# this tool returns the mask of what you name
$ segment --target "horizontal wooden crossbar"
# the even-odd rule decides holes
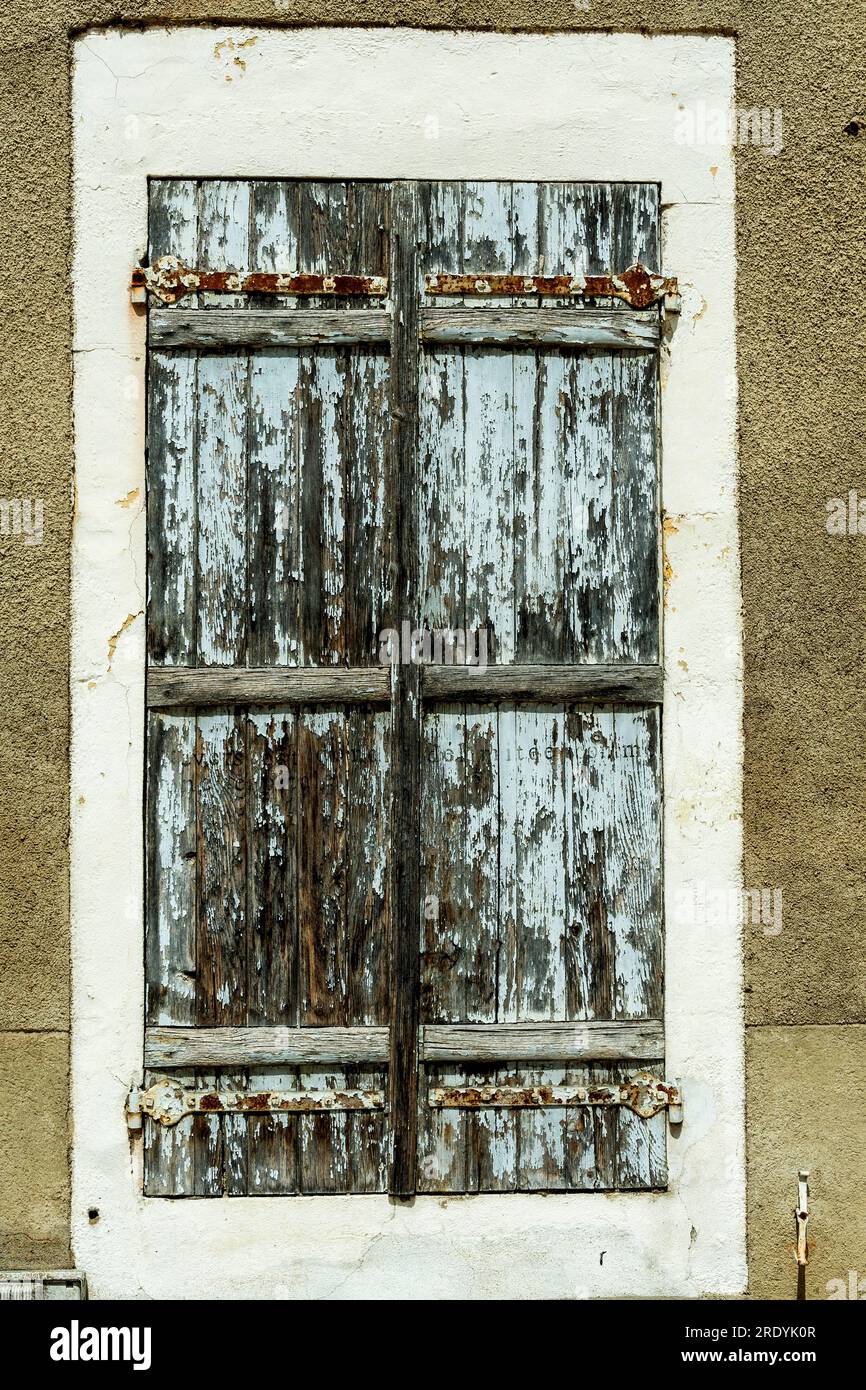
[[[281,347],[344,346],[356,344],[388,343],[391,330],[391,314],[385,309],[331,310],[258,310],[228,309],[208,311],[164,309],[151,311],[149,318],[149,343],[154,348],[210,348]]]
[[[147,678],[147,706],[152,709],[240,704],[259,705],[304,704],[387,703],[390,697],[389,668],[380,666],[369,668],[265,668],[253,669],[229,667],[188,668],[174,667],[149,668]]]
[[[661,666],[592,664],[570,665],[516,665],[482,667],[431,665],[423,667],[422,694],[428,701],[525,699],[545,703],[560,703],[570,701],[613,701],[643,704],[661,704],[663,689],[663,674]]]
[[[422,1056],[427,1062],[496,1061],[541,1061],[592,1060],[653,1061],[664,1054],[664,1030],[661,1020],[635,1020],[620,1022],[592,1021],[575,1023],[569,1022],[426,1025],[422,1031]]]
[[[388,704],[391,692],[389,667],[379,666],[366,668],[330,668],[149,667],[147,678],[147,707],[153,709],[231,705],[327,704]],[[649,665],[510,665],[481,667],[432,665],[422,667],[422,696],[429,702],[521,700],[544,704],[571,702],[628,702],[638,704],[662,703],[663,668]]]
[[[390,1032],[387,1027],[319,1027],[295,1028],[274,1026],[198,1028],[153,1026],[146,1030],[145,1067],[152,1070],[166,1068],[262,1067],[282,1064],[314,1067],[318,1064],[339,1064],[387,1063]]]
[[[620,312],[602,309],[580,308],[567,309],[526,307],[500,308],[486,306],[482,308],[466,307],[421,309],[421,338],[427,344],[462,344],[474,346],[575,346],[644,349],[656,349],[660,340],[659,316],[624,310]]]
[[[203,1028],[153,1026],[146,1029],[145,1067],[149,1069],[200,1068],[250,1068],[285,1065],[314,1066],[321,1064],[387,1064],[389,1031],[387,1027],[319,1027],[293,1028],[274,1026]],[[421,1056],[425,1062],[564,1061],[655,1061],[664,1054],[663,1026],[660,1020],[632,1020],[619,1022],[596,1021],[578,1022],[464,1024],[434,1024],[421,1027]]]

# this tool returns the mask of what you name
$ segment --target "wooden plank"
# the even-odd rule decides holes
[[[298,894],[300,969],[300,997],[299,1020],[302,1026],[333,1026],[346,1024],[347,953],[345,936],[346,876],[348,864],[347,829],[347,750],[345,717],[340,713],[303,711],[298,720],[299,838],[298,861]]]
[[[314,355],[302,353],[298,387],[303,406],[300,435],[301,465],[301,588],[300,637],[302,662],[313,665],[341,665],[346,658],[345,602],[345,478],[347,462],[343,396],[346,382],[347,358],[341,353],[330,350]]]
[[[146,852],[147,880],[147,1020],[154,1024],[187,1024],[195,1021],[195,987],[196,960],[195,915],[196,893],[194,764],[195,723],[188,717],[150,715],[148,722],[148,764]]]
[[[646,1062],[656,1058],[663,1049],[663,1023],[659,1019],[622,1022],[590,1021],[583,1023],[547,1021],[542,1024],[519,1022],[501,1022],[490,1024],[425,1024],[422,1029],[421,1054],[425,1061],[435,1062],[504,1061],[582,1061],[627,1060]]]
[[[148,660],[157,664],[175,664],[196,660],[196,642],[194,537],[196,532],[196,454],[197,364],[193,356],[150,354],[148,363],[147,456],[148,609],[147,626]],[[148,1020],[183,1024],[194,1020],[195,992],[195,828],[193,771],[194,721],[148,718],[147,905]],[[196,180],[157,180],[151,184],[149,202],[149,249],[151,260],[170,252],[195,257],[198,237],[198,201]],[[188,1196],[194,1191],[193,1120],[188,1117],[170,1131],[145,1119],[144,1148],[144,1192],[153,1196]],[[146,1084],[155,1078],[145,1071]]]
[[[387,1062],[388,1053],[388,1026],[316,1027],[297,1028],[261,1025],[256,1027],[192,1028],[152,1026],[146,1030],[145,1063],[151,1069],[235,1067],[248,1066],[252,1068],[307,1066],[335,1063],[346,1065]]]
[[[347,716],[348,765],[347,774],[347,831],[348,873],[345,922],[347,967],[346,1021],[348,1025],[387,1025],[389,1020],[390,920],[391,916],[390,881],[390,747],[391,721],[389,713],[352,709]]]
[[[468,347],[464,351],[463,413],[465,627],[470,631],[486,630],[487,659],[505,663],[514,659],[513,530],[513,368],[510,354]],[[512,192],[510,183],[465,183],[463,190],[463,219],[459,232],[463,271],[512,269]]]
[[[247,627],[246,496],[247,361],[244,356],[204,356],[198,364],[198,545],[197,549],[198,657],[200,665],[236,665],[245,661]]]
[[[464,836],[461,852],[463,862],[462,929],[460,967],[464,981],[464,1003],[460,1018],[464,1023],[495,1024],[498,1009],[502,948],[500,936],[500,807],[498,725],[497,711],[468,705],[465,712],[464,757],[462,772],[464,815]],[[510,1191],[516,1184],[519,1117],[487,1111],[470,1117],[468,1171],[469,1190]],[[464,1072],[464,1084],[483,1084],[489,1079],[502,1084],[511,1078],[506,1069],[489,1078],[470,1064]]]
[[[196,531],[195,441],[198,391],[196,357],[151,353],[148,366],[147,469],[148,608],[147,612],[148,660],[155,664],[185,664],[195,659],[195,575],[194,550],[189,541]]]
[[[345,532],[345,653],[349,667],[367,667],[379,659],[382,631],[393,627],[397,620],[391,593],[394,555],[393,517],[395,504],[394,485],[388,469],[388,435],[391,427],[388,396],[389,360],[385,353],[359,352],[346,355],[342,423],[344,442],[346,511]]]
[[[209,669],[197,668],[150,668],[147,679],[147,702],[150,709],[199,706],[317,704],[333,706],[343,704],[387,704],[390,698],[389,673],[386,667],[361,669],[272,667],[268,668],[222,667]]]
[[[249,620],[247,533],[248,411],[249,365],[246,353],[208,355],[200,359],[197,470],[198,528],[197,545],[198,663],[203,666],[235,666],[246,662]],[[245,1023],[247,1006],[246,801],[246,719],[228,712],[199,716],[197,746],[198,922],[197,1021],[207,1023]],[[250,187],[247,181],[214,179],[200,182],[198,263],[241,270],[249,259]],[[244,1195],[248,1185],[247,1121],[241,1115],[195,1119],[197,1195]],[[199,1085],[246,1086],[246,1071],[219,1076],[198,1074]],[[241,303],[241,298],[204,293],[199,295],[200,312],[207,314],[223,303]]]
[[[567,740],[571,755],[567,769],[566,808],[570,828],[565,843],[565,871],[567,906],[566,969],[566,1016],[575,1019],[608,1019],[614,1017],[614,940],[610,929],[609,912],[614,886],[607,875],[610,849],[617,832],[614,793],[615,748],[614,743],[614,713],[609,707],[592,710],[574,709],[567,712]]]
[[[198,924],[197,941],[196,1018],[201,1025],[238,1025],[246,1023],[247,991],[246,964],[246,861],[245,720],[228,713],[201,714],[198,721],[196,746],[197,782],[196,792]]]
[[[424,699],[431,702],[530,699],[534,703],[559,704],[571,701],[612,701],[645,704],[661,703],[663,694],[663,672],[660,666],[615,664],[554,665],[522,663],[504,666],[470,667],[465,666],[425,665],[422,670],[422,691]],[[172,677],[160,674],[159,681],[169,681]]]
[[[248,715],[246,730],[246,837],[249,857],[246,870],[248,971],[246,1024],[251,1025],[292,1025],[298,1021],[298,952],[296,902],[297,765],[296,721],[294,715],[259,712]]]
[[[250,256],[252,263],[263,272],[290,276],[299,265],[299,209],[300,185],[294,180],[257,180],[251,182]],[[298,298],[290,294],[268,294],[254,293],[249,297],[245,310],[281,315],[287,310],[298,311]]]
[[[565,1003],[564,939],[565,935],[565,895],[562,868],[564,825],[563,719],[560,710],[535,709],[500,711],[500,765],[507,749],[514,756],[509,775],[514,787],[508,798],[503,795],[502,841],[513,843],[513,929],[508,935],[500,977],[500,1018],[532,1021],[562,1019]],[[520,1113],[516,1118],[519,1135],[519,1186],[523,1190],[561,1186],[563,1179],[563,1128],[559,1117],[545,1110]],[[562,1080],[556,1067],[552,1072],[530,1070],[517,1076],[520,1086]]]
[[[391,1165],[388,1190],[397,1198],[411,1196],[416,1189],[420,956],[418,912],[421,899],[419,844],[421,789],[421,712],[419,668],[402,664],[394,668],[394,698],[391,752],[394,793],[392,804],[392,881],[391,1046],[389,1064],[389,1093]],[[396,611],[412,615],[418,611],[417,421],[415,417],[419,382],[419,349],[417,327],[418,227],[416,186],[406,183],[394,188],[392,211],[392,283],[395,307],[391,353],[390,402],[392,419],[391,460],[395,479]]]
[[[419,465],[418,488],[418,575],[421,625],[429,631],[451,631],[465,627],[465,592],[464,385],[463,353],[426,349],[421,355],[417,402]],[[462,196],[461,184],[437,183],[420,185],[418,278],[431,266],[459,267],[458,231]]]
[[[615,961],[615,1017],[624,1018],[660,1015],[663,1001],[663,946],[660,735],[658,710],[616,710],[613,715],[616,761],[613,771],[613,794],[616,820],[608,854],[608,929],[613,935]]]
[[[578,1106],[565,1111],[563,1127],[564,1139],[564,1186],[569,1190],[587,1191],[610,1190],[616,1187],[616,1142],[620,1110],[597,1107]],[[580,1068],[568,1067],[563,1075],[564,1084],[575,1086],[605,1085],[617,1079],[620,1074],[610,1067],[592,1066]],[[661,1118],[666,1124],[666,1115]]]
[[[568,311],[546,308],[422,308],[421,313],[421,339],[426,344],[509,347],[520,346],[607,347],[651,350],[659,346],[660,339],[660,323],[657,315],[626,311],[621,313],[603,309],[575,309]]]
[[[659,493],[657,462],[657,360],[650,355],[627,353],[613,359],[611,364],[612,452],[611,504],[607,520],[607,553],[605,559],[611,585],[607,630],[599,659],[644,662],[658,661],[660,572]]]
[[[646,1121],[626,1107],[618,1107],[615,1113],[615,1185],[620,1190],[665,1189],[668,1179],[666,1142],[667,1138],[667,1115],[664,1110]],[[659,1058],[646,1063],[647,1069],[660,1077],[664,1075],[664,1062]],[[628,1078],[628,1070],[618,1066],[613,1069],[611,1079],[617,1082]]]
[[[300,496],[297,403],[299,369],[297,353],[259,353],[252,358],[249,367],[249,447],[247,520],[249,579],[249,614],[248,659],[252,667],[299,665],[300,539]]]
[[[333,347],[390,342],[391,313],[383,309],[312,309],[280,310],[275,307],[273,311],[262,309],[219,309],[204,315],[185,309],[153,309],[149,315],[149,336],[151,345],[165,350],[185,348],[209,349],[274,348],[311,348],[319,345]],[[620,334],[619,342],[635,336]],[[632,344],[641,346],[641,339]],[[457,341],[448,337],[443,341]]]

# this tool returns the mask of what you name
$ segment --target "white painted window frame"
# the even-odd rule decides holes
[[[734,42],[722,37],[573,34],[519,35],[392,30],[183,29],[93,32],[76,40],[73,83],[75,182],[75,511],[73,545],[71,872],[73,975],[73,1232],[75,1255],[95,1297],[607,1297],[733,1293],[745,1287],[744,1114],[740,926],[689,912],[681,905],[741,885],[742,658],[736,481],[734,170],[731,150],[683,143],[680,109],[733,107]],[[667,1074],[684,1078],[685,1124],[669,1138],[670,1188],[664,1193],[421,1197],[405,1208],[376,1196],[173,1200],[142,1197],[140,1144],[130,1145],[123,1115],[127,1090],[141,1078],[143,1034],[144,483],[145,321],[128,303],[129,268],[146,239],[147,175],[661,181],[664,272],[680,276],[684,310],[662,359],[662,498],[666,516],[665,687],[664,720]]]

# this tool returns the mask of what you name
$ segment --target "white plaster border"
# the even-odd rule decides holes
[[[73,1246],[94,1297],[607,1297],[733,1293],[745,1288],[744,1115],[740,929],[684,921],[670,905],[695,883],[728,890],[741,876],[741,631],[736,496],[734,167],[730,150],[679,144],[674,135],[679,104],[729,109],[733,103],[734,43],[719,37],[581,34],[511,35],[393,30],[180,29],[89,33],[75,43],[73,90],[75,185],[75,507],[72,652]],[[662,182],[664,268],[685,285],[684,311],[662,373],[663,502],[669,518],[664,741],[667,932],[667,1072],[686,1079],[686,1121],[679,1136],[669,1136],[670,1192],[420,1199],[409,1209],[380,1198],[143,1199],[138,1145],[130,1148],[122,1111],[129,1084],[140,1078],[143,1028],[142,805],[144,650],[144,322],[128,306],[129,269],[146,236],[147,175],[312,176],[655,180]]]

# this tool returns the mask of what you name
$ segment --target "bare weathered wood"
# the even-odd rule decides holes
[[[390,313],[386,310],[359,309],[354,311],[329,309],[267,310],[250,309],[218,310],[204,315],[188,310],[163,309],[152,311],[149,316],[149,341],[151,346],[165,350],[183,348],[310,348],[318,345],[335,347],[377,343],[387,344],[390,339]]]
[[[193,719],[149,715],[147,726],[146,887],[147,1020],[156,1023],[190,1024],[195,1022],[196,890],[194,761],[195,727]],[[197,366],[193,355],[153,355],[149,359],[147,425],[148,659],[156,665],[190,662],[196,654],[195,573],[196,485]],[[190,1196],[194,1189],[193,1119],[187,1118],[169,1132],[145,1120],[144,1141],[144,1192],[152,1196]],[[179,255],[196,256],[198,221],[196,182],[189,180],[159,180],[152,183],[149,208],[149,244],[151,259],[177,248]],[[145,1071],[145,1084],[156,1078]]]
[[[297,729],[294,714],[249,713],[246,723],[246,837],[248,858],[246,867],[247,1023],[251,1025],[295,1024],[298,1013],[298,946],[296,908],[296,874],[297,800],[296,767]]]
[[[241,667],[201,668],[150,668],[147,679],[147,702],[150,709],[166,709],[174,707],[208,707],[243,704],[260,706],[288,704],[332,706],[351,703],[388,704],[390,696],[388,669],[380,666],[365,669],[272,667],[255,669]]]
[[[451,700],[465,701],[525,699],[547,704],[560,704],[571,701],[611,701],[647,704],[661,703],[663,690],[663,671],[659,666],[592,664],[563,666],[523,664],[483,667],[432,665],[422,667],[422,692],[425,700],[439,702]]]
[[[149,1068],[228,1067],[308,1066],[330,1063],[348,1065],[388,1061],[388,1026],[317,1027],[293,1028],[263,1025],[252,1027],[205,1028],[149,1027],[146,1034],[145,1061]]]
[[[421,338],[427,344],[507,347],[516,346],[551,346],[572,347],[654,349],[660,342],[660,325],[657,315],[626,311],[620,312],[602,309],[578,309],[567,311],[545,308],[425,308],[421,310]]]
[[[392,1015],[389,1066],[390,1162],[389,1191],[396,1197],[410,1197],[416,1189],[420,956],[418,912],[421,895],[418,838],[421,786],[421,709],[419,668],[402,664],[395,667],[392,745],[392,941],[390,993]],[[414,184],[401,184],[393,192],[391,254],[393,291],[398,309],[394,316],[391,350],[390,404],[392,416],[391,463],[395,479],[396,610],[413,616],[418,610],[418,441],[415,414],[419,376],[419,351],[417,331],[418,231],[417,192]]]
[[[574,1061],[630,1060],[648,1062],[658,1057],[663,1039],[663,1023],[659,1019],[624,1022],[590,1021],[583,1023],[548,1021],[543,1023],[441,1024],[425,1024],[422,1030],[421,1054],[424,1060],[434,1062],[477,1061]]]
[[[345,903],[348,856],[347,837],[347,760],[346,723],[343,714],[324,711],[300,714],[298,732],[298,765],[300,836],[298,872],[299,939],[301,980],[300,1023],[308,1026],[341,1025],[346,1023],[347,947],[345,935]]]
[[[391,886],[389,868],[390,814],[390,748],[391,720],[388,712],[353,709],[347,715],[348,766],[347,771],[347,832],[348,866],[346,893],[346,1022],[350,1025],[386,1025],[390,1019],[389,992],[391,912]],[[374,1059],[357,1057],[344,1060],[370,1061]]]

